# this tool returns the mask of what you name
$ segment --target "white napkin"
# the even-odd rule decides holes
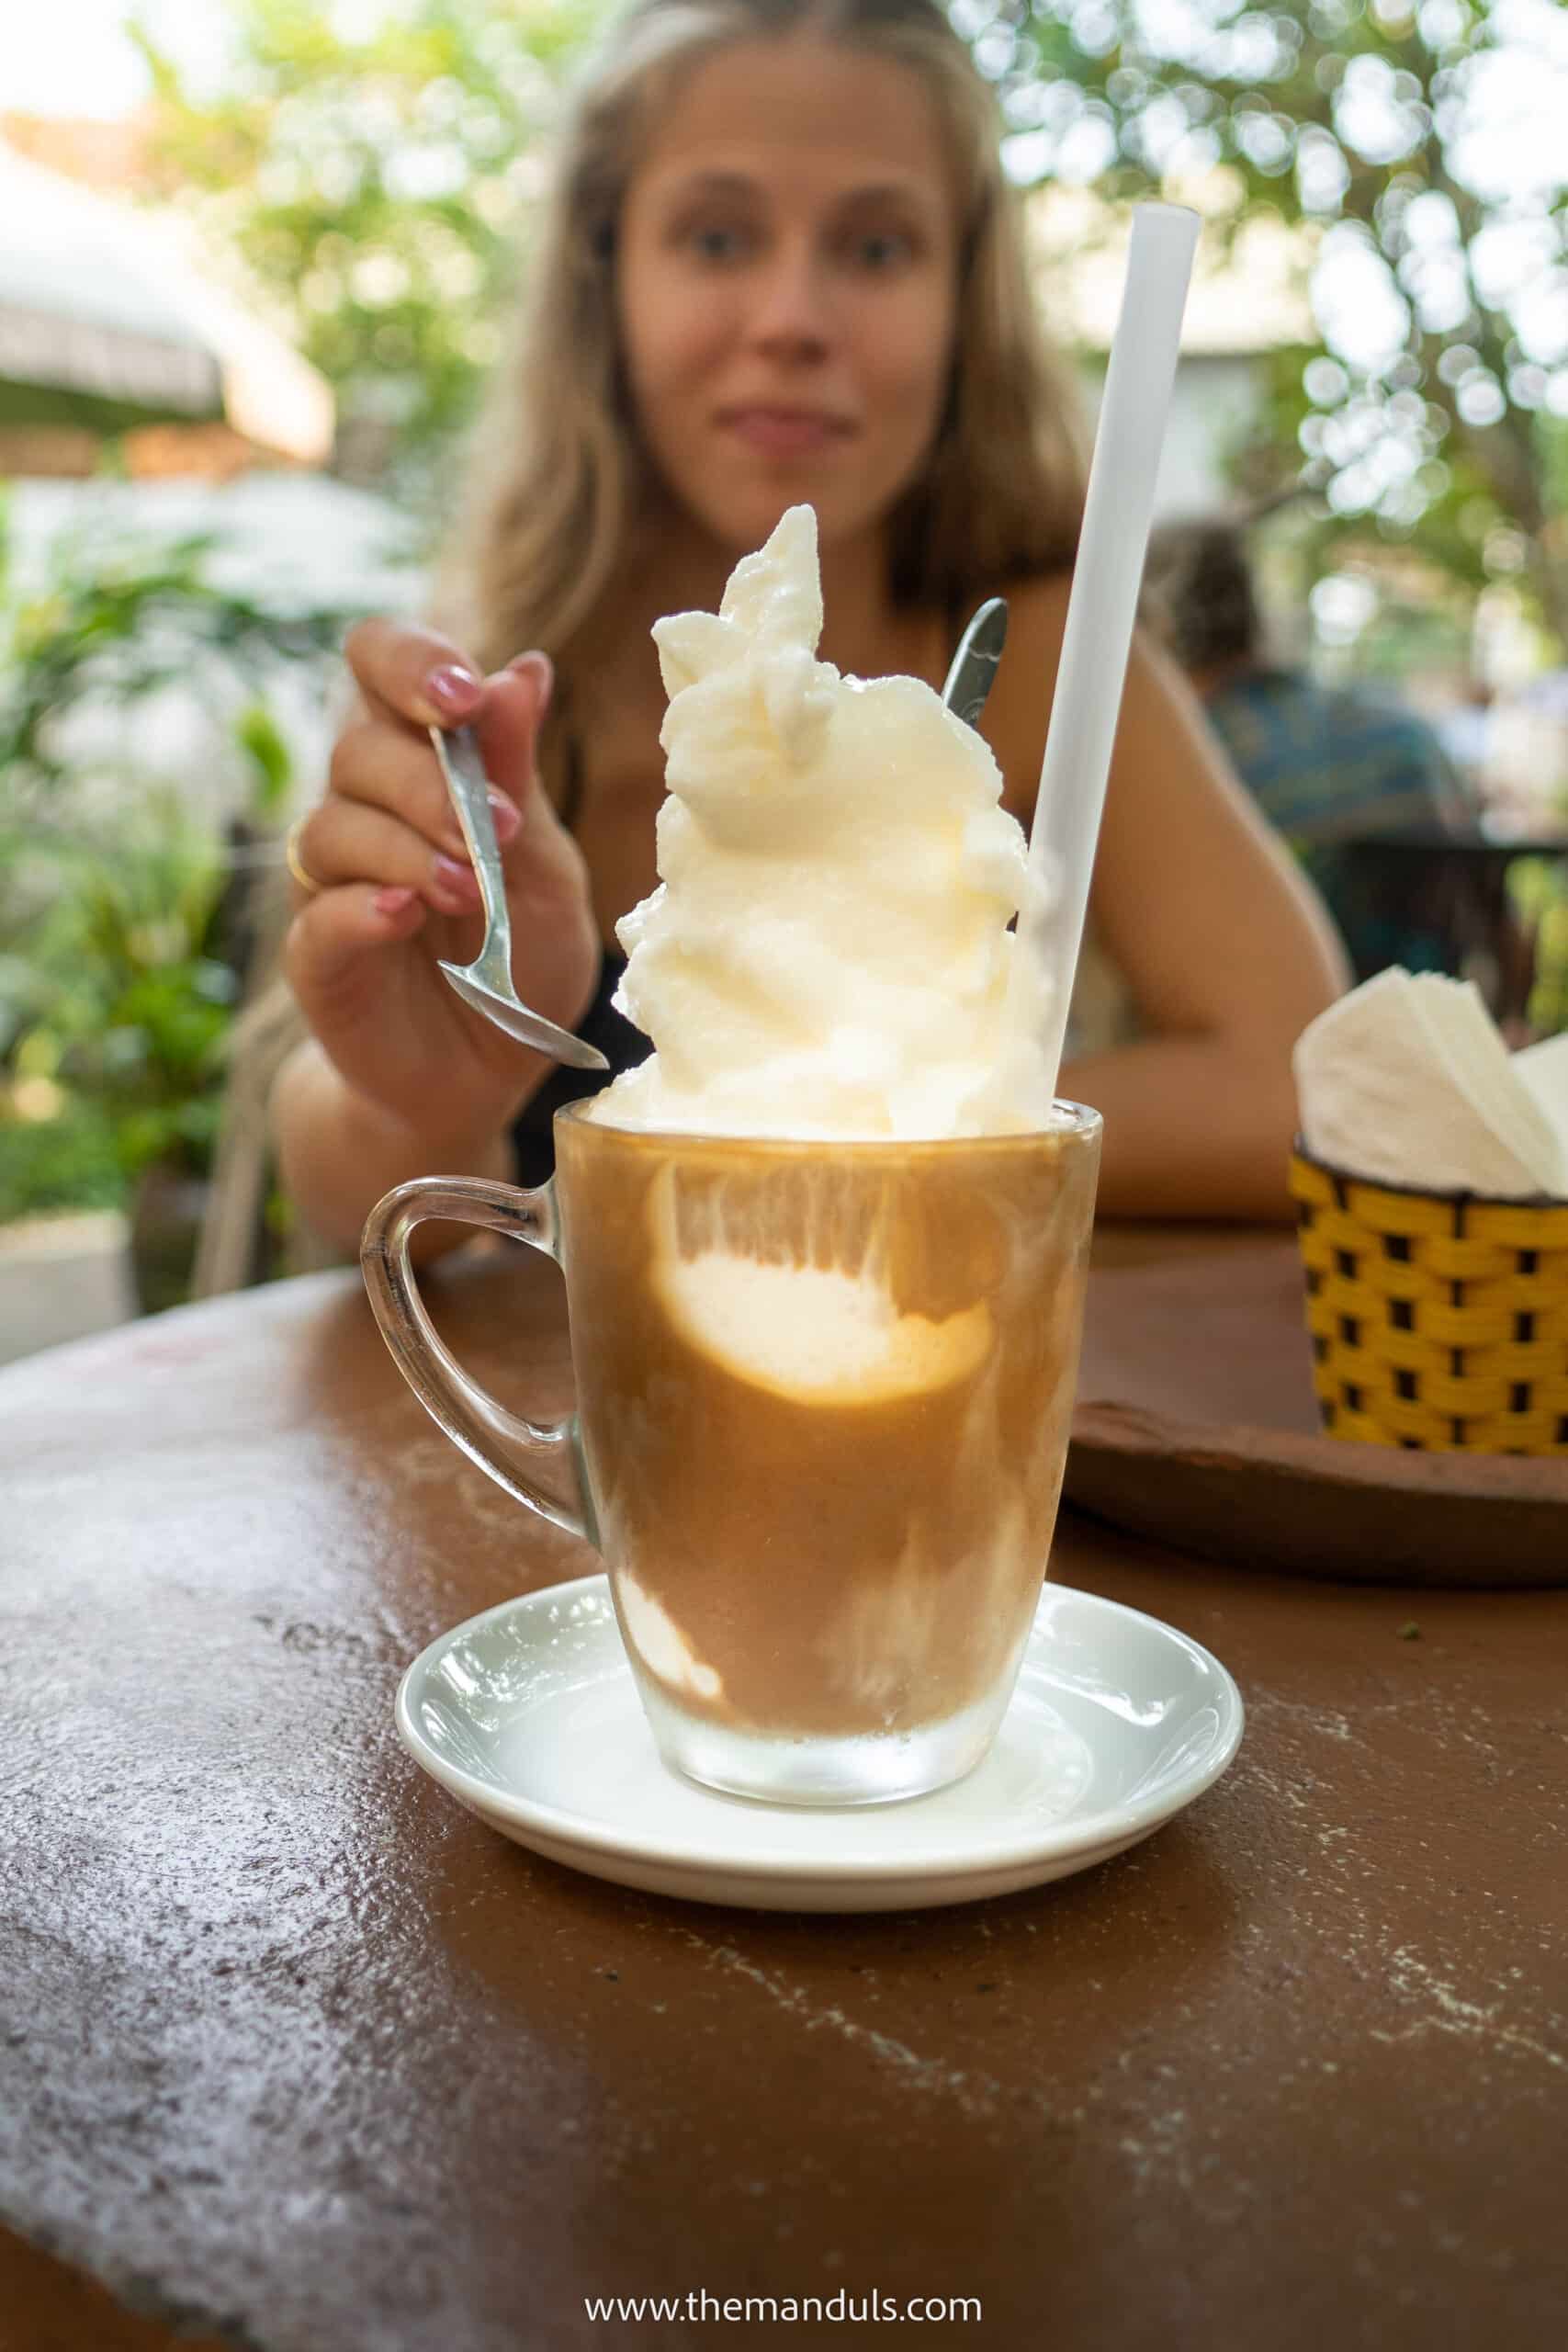
[[[1511,1069],[1529,1091],[1557,1137],[1562,1169],[1568,1171],[1568,1032],[1517,1051],[1511,1057]],[[1568,1189],[1560,1182],[1558,1190]]]
[[[1348,1172],[1378,1181],[1438,1192],[1466,1191],[1503,1197],[1568,1196],[1568,1039],[1554,1039],[1511,1057],[1474,985],[1392,967],[1337,1002],[1307,1027],[1297,1042],[1293,1057],[1302,1136],[1310,1153]]]

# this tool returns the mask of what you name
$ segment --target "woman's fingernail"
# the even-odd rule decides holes
[[[456,718],[466,718],[476,709],[483,697],[483,683],[470,673],[455,665],[444,665],[429,673],[424,685],[429,698],[444,713]]]
[[[415,894],[410,888],[393,887],[376,892],[372,902],[376,911],[386,919],[400,916],[413,901]]]
[[[514,837],[521,824],[521,813],[514,802],[499,791],[491,790],[488,795],[498,842],[505,842]]]
[[[480,901],[479,885],[470,866],[441,854],[434,860],[434,885],[441,895],[466,907],[477,906]]]

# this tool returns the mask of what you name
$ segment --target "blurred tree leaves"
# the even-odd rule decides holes
[[[1275,356],[1266,431],[1239,468],[1244,489],[1263,497],[1303,471],[1325,494],[1320,543],[1358,535],[1412,544],[1470,587],[1509,574],[1568,644],[1568,14],[1556,0],[1316,0],[1310,5],[1239,6],[1235,0],[953,0],[953,15],[999,95],[1010,130],[1006,153],[1011,175],[1026,185],[1065,176],[1122,203],[1152,194],[1201,198],[1214,236],[1268,211],[1301,230],[1321,341],[1310,350]]]
[[[239,978],[220,952],[227,870],[210,830],[193,820],[167,790],[120,815],[111,847],[83,839],[57,850],[50,862],[57,887],[40,900],[15,954],[0,960],[0,1022],[6,1029],[6,1086],[0,1090],[0,1221],[40,1208],[118,1205],[152,1167],[198,1176],[208,1170],[221,1113],[225,1050],[239,993]]]
[[[80,760],[62,747],[60,729],[73,708],[86,702],[125,712],[171,685],[193,686],[217,710],[231,701],[236,684],[252,695],[233,724],[254,781],[253,810],[259,818],[276,812],[288,786],[288,752],[263,698],[281,662],[320,658],[334,648],[348,616],[334,608],[286,613],[211,582],[209,563],[217,540],[207,532],[167,540],[87,529],[62,535],[51,549],[49,575],[25,596],[0,597],[0,881],[17,855],[73,835],[76,821],[71,803],[83,786]],[[7,537],[0,513],[0,577]]]
[[[234,722],[234,740],[245,757],[254,779],[252,799],[258,817],[276,823],[286,808],[292,775],[292,762],[285,738],[265,701],[255,700],[240,712]]]
[[[121,1171],[132,1181],[156,1160],[171,1160],[196,1172],[207,1168],[220,1111],[223,1051],[239,991],[238,977],[219,953],[220,918],[228,875],[210,831],[194,821],[171,792],[149,798],[125,824],[111,854],[84,847],[71,859],[70,888],[41,920],[31,945],[39,1018],[17,1043],[17,1061],[33,1074],[48,1076],[107,1112]]]
[[[292,779],[289,750],[267,699],[285,667],[324,661],[349,616],[334,609],[278,610],[214,581],[212,534],[162,538],[87,521],[56,537],[24,584],[0,505],[0,1222],[31,1206],[103,1201],[108,1170],[128,1186],[153,1163],[197,1174],[207,1168],[221,1104],[224,1048],[238,1000],[251,867],[235,865],[236,854],[280,861],[265,834],[278,823]],[[137,719],[171,686],[193,698],[210,725],[211,756],[238,752],[242,797],[226,827],[190,806],[191,774],[159,767],[155,725],[143,743]]]
[[[1025,187],[1058,179],[1089,186],[1117,206],[1151,193],[1201,198],[1213,243],[1264,213],[1295,229],[1314,287],[1319,341],[1270,360],[1264,429],[1236,460],[1239,486],[1260,500],[1303,475],[1323,492],[1317,554],[1351,537],[1414,546],[1470,591],[1510,576],[1568,643],[1568,8],[1550,0],[951,0],[953,17],[1002,101],[1010,172]],[[239,52],[227,95],[198,104],[155,50],[162,167],[169,186],[198,190],[217,240],[231,239],[339,396],[344,473],[429,491],[499,342],[564,63],[604,10],[589,0],[528,8],[510,0],[393,0],[344,20],[303,0],[236,0]]]
[[[376,12],[367,29],[340,30],[333,10],[294,0],[241,0],[233,9],[238,51],[227,93],[198,102],[144,31],[139,37],[155,77],[157,171],[171,194],[197,198],[214,246],[231,243],[339,400],[338,472],[414,493],[430,491],[442,452],[470,414],[479,380],[496,354],[540,170],[536,149],[554,115],[560,66],[601,11],[580,0],[528,6],[514,0],[406,0]]]

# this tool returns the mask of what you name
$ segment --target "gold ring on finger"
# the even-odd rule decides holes
[[[317,895],[325,886],[304,866],[299,846],[299,837],[306,819],[300,819],[288,828],[284,840],[284,858],[288,871],[294,880],[308,896]]]

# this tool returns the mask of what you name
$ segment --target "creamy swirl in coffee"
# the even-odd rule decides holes
[[[1024,833],[1000,805],[1002,777],[984,741],[915,678],[848,678],[815,656],[823,619],[813,510],[789,509],[765,546],[736,567],[717,614],[684,613],[654,627],[670,705],[662,733],[669,791],[657,825],[660,887],[617,927],[630,961],[616,1001],[655,1044],[654,1057],[600,1095],[593,1114],[617,1125],[741,1136],[930,1138],[1038,1130],[1049,1123],[1048,1073],[1032,1038],[1011,1038],[1003,1023],[1015,914],[1027,871]]]

